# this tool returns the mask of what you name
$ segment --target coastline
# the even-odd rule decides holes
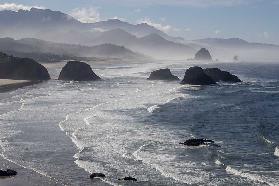
[[[3,186],[20,186],[24,185],[33,186],[45,185],[48,186],[61,185],[63,184],[56,183],[52,180],[34,171],[16,164],[4,158],[3,155],[0,155],[0,169],[2,170],[11,169],[17,171],[18,173],[16,176],[12,177],[0,177],[0,185]],[[11,91],[28,86],[30,86],[41,82],[41,81],[19,80],[4,79],[0,79],[0,93],[8,92]]]
[[[0,178],[0,185],[3,186],[21,186],[25,185],[32,186],[37,186],[41,185],[48,186],[55,186],[62,185],[62,184],[54,182],[54,181],[44,176],[39,174],[32,170],[25,168],[24,168],[9,161],[5,159],[1,156],[0,159],[0,169],[4,170],[8,169],[12,169],[18,172],[18,173],[16,176],[12,177],[6,177]]]
[[[43,81],[38,81],[22,80],[18,80],[4,79],[0,79],[0,93],[5,92],[6,92],[18,89],[18,88],[22,88],[26,86],[28,86],[42,82]]]

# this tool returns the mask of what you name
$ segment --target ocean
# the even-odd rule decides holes
[[[54,79],[47,82],[0,94],[0,137],[1,153],[4,158],[18,165],[36,172],[54,181],[59,185],[244,185],[279,185],[279,65],[263,63],[240,63],[198,64],[203,67],[218,67],[238,75],[244,82],[235,84],[220,83],[215,86],[199,86],[181,85],[177,82],[151,81],[146,80],[152,70],[165,67],[169,67],[174,74],[182,78],[187,68],[194,65],[179,61],[152,61],[144,63],[112,63],[108,65],[99,63],[90,63],[96,73],[102,77],[103,81],[91,82],[66,82],[55,80],[61,68],[53,67],[49,69]],[[214,146],[188,147],[178,144],[190,138],[205,138],[214,140],[220,147]],[[94,172],[100,172],[106,175],[105,179],[90,180],[89,175]],[[121,181],[117,179],[131,175],[139,180],[135,183]]]

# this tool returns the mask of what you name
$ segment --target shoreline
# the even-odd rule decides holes
[[[8,92],[11,91],[21,88],[28,86],[29,86],[40,83],[43,81],[38,81],[22,80],[16,80],[4,79],[0,79],[0,93]]]
[[[12,177],[0,177],[0,185],[3,186],[20,186],[24,185],[33,186],[41,185],[50,186],[55,186],[62,185],[61,183],[57,183],[49,178],[38,173],[33,170],[26,168],[25,168],[10,161],[6,159],[1,155],[0,158],[0,169],[2,170],[11,169],[17,171],[18,174],[16,176]]]
[[[16,164],[11,161],[7,159],[1,154],[0,155],[0,170],[12,169],[13,170],[17,171],[17,175],[13,177],[0,177],[0,185],[3,186],[23,186],[21,185],[36,186],[42,185],[51,186],[61,185],[63,184],[57,183],[49,178],[40,174],[35,171]],[[43,82],[41,81],[19,80],[4,79],[0,79],[0,93],[3,93],[19,89],[24,87],[29,86]]]

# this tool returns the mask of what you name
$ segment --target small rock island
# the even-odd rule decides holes
[[[0,79],[4,79],[25,80],[38,81],[45,80],[49,80],[50,76],[46,68],[42,65],[35,61],[35,60],[27,58],[22,58],[10,56],[4,53],[0,53]]]
[[[171,73],[170,69],[166,68],[167,69],[160,69],[152,72],[149,77],[148,80],[159,80],[172,81],[179,80],[179,78]]]
[[[207,75],[201,67],[194,66],[196,67],[192,67],[186,70],[184,78],[181,82],[181,84],[199,85],[212,85],[216,84],[216,80],[215,82],[211,77]]]
[[[83,62],[77,61],[70,61],[63,67],[62,71],[61,71],[58,79],[60,80],[71,81],[92,81],[101,80],[101,78],[95,74],[90,66],[90,65],[87,64]]]
[[[212,61],[212,57],[209,51],[205,48],[201,48],[195,55],[195,60],[204,60],[202,61],[207,60]]]
[[[181,84],[200,85],[213,85],[217,83],[215,82],[218,82],[223,81],[221,82],[235,83],[242,82],[238,77],[234,75],[229,72],[220,70],[219,68],[212,68],[202,69],[201,67],[195,66],[196,67],[192,67],[187,70],[186,71],[184,78],[181,83]]]
[[[229,72],[220,70],[221,69],[215,68],[208,68],[203,71],[215,81],[218,82],[220,81],[232,83],[237,83],[242,81],[238,78],[238,77],[234,75]]]

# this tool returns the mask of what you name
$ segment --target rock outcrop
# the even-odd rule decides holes
[[[211,85],[216,84],[216,81],[215,81],[210,77],[206,74],[205,74],[204,70],[200,67],[199,67],[195,66],[197,67],[192,67],[187,70],[186,70],[184,78],[181,83],[182,84],[199,85]]]
[[[161,80],[170,81],[179,80],[179,78],[178,77],[173,75],[170,70],[171,69],[166,68],[168,69],[161,69],[151,72],[150,76],[149,76],[148,80]]]
[[[223,71],[217,68],[208,68],[203,71],[207,74],[206,75],[210,76],[213,80],[217,82],[220,81],[234,83],[241,82],[241,81],[237,76],[233,75],[230,73],[226,71]]]
[[[135,181],[136,183],[137,179],[129,176],[130,177],[125,177],[117,180],[131,181]]]
[[[90,179],[99,178],[105,178],[106,177],[105,174],[101,173],[93,173],[90,175]]]
[[[100,80],[101,78],[94,73],[89,65],[83,62],[75,61],[70,61],[65,65],[60,73],[58,80],[75,81],[91,81]]]
[[[212,57],[209,51],[205,48],[201,48],[195,55],[195,60],[212,60]]]
[[[17,174],[17,172],[13,170],[9,169],[5,170],[7,171],[0,170],[0,177],[7,177],[16,176]]]
[[[5,79],[26,80],[30,80],[34,81],[45,80],[49,80],[50,76],[46,68],[37,62],[32,59],[26,58],[20,58],[6,55],[5,53],[0,53],[0,79]]]
[[[180,144],[188,146],[194,146],[207,145],[214,144],[214,141],[213,140],[201,139],[191,139],[187,140],[185,142],[181,143]]]

